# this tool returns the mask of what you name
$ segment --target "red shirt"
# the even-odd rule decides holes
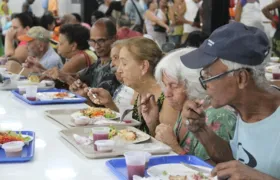
[[[122,27],[124,28],[120,28],[117,32],[117,36],[118,40],[127,39],[129,38],[142,36],[142,34],[136,31],[134,31],[130,29],[127,27]]]

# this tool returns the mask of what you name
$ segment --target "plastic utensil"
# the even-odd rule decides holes
[[[132,109],[126,109],[123,113],[121,117],[119,122],[122,122],[127,115],[134,110],[134,108]],[[141,106],[145,104],[145,103],[146,102],[142,103],[135,108],[137,109]],[[149,98],[149,99],[154,96],[155,95],[151,95]]]

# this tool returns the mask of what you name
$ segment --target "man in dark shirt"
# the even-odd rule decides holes
[[[81,74],[79,75],[79,79],[70,85],[70,90],[83,96],[86,96],[87,90],[86,92],[87,87],[96,88],[103,88],[110,92],[112,96],[116,88],[121,84],[117,80],[115,76],[115,72],[111,70],[111,61],[110,56],[111,46],[116,40],[116,27],[110,19],[106,18],[102,18],[97,20],[91,29],[90,33],[90,37],[89,44],[94,48],[96,53],[99,58],[97,62],[92,65],[86,70]]]
[[[32,8],[29,6],[33,4],[35,0],[27,0],[23,3],[22,8],[22,12],[27,12],[31,14],[33,14]]]
[[[214,30],[228,23],[230,18],[229,15],[229,0],[206,0],[208,1],[203,1],[202,8],[202,20],[203,24],[202,31],[207,34],[211,34]]]
[[[113,10],[123,13],[125,4],[127,0],[123,0],[119,1],[112,1],[110,4],[108,9],[105,14],[107,16],[112,16],[112,14]]]

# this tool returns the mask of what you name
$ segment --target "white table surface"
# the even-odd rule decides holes
[[[105,163],[108,159],[87,159],[61,137],[60,138],[59,131],[65,128],[54,121],[44,117],[44,111],[52,109],[79,108],[87,107],[85,104],[59,105],[35,106],[29,105],[18,99],[8,91],[0,91],[0,129],[19,130],[28,130],[35,131],[36,135],[35,152],[34,160],[26,163],[8,164],[0,164],[0,180],[78,180],[96,179],[104,180],[111,180],[117,179],[106,166]]]

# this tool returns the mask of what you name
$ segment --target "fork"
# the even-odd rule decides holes
[[[135,109],[133,108],[131,109],[126,109],[123,113],[121,117],[119,122],[122,122],[127,115]],[[138,108],[146,103],[147,102],[144,102],[140,104],[135,108],[139,109]],[[155,95],[151,95],[148,99],[149,99]]]
[[[201,104],[197,106],[199,107],[197,108],[205,106],[210,105],[211,101],[211,99],[209,95],[207,95],[201,100]],[[190,123],[188,119],[186,119],[186,125],[190,125],[188,124]],[[188,110],[192,110],[192,111],[194,110],[190,109]]]

